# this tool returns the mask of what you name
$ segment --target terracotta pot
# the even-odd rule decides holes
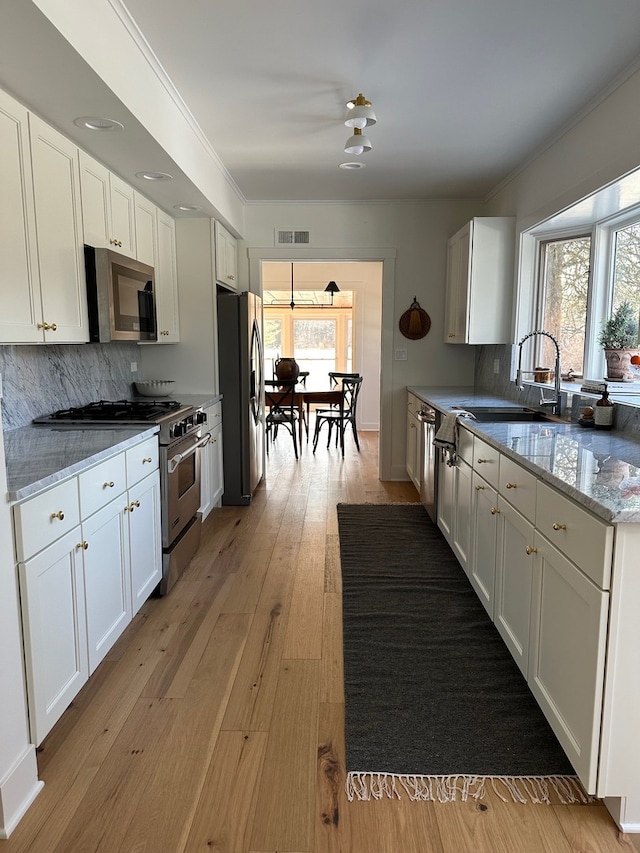
[[[275,372],[278,380],[288,382],[297,380],[300,372],[299,366],[294,358],[281,358],[276,361],[275,366]]]
[[[631,356],[635,354],[637,350],[631,349],[622,350],[618,349],[606,349],[604,350],[607,367],[607,379],[611,381],[620,382],[628,382],[633,381],[633,375],[630,362]]]

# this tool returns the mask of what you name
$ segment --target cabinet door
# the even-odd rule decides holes
[[[445,342],[451,343],[463,343],[467,341],[469,287],[471,256],[471,233],[472,223],[468,223],[450,239],[448,245],[446,295]]]
[[[0,255],[0,323],[0,343],[32,343],[42,341],[42,331],[37,328],[42,319],[36,247],[36,236],[29,145],[28,114],[26,109],[0,90],[0,221],[2,225],[2,251]]]
[[[437,455],[438,463],[438,495],[437,518],[438,526],[451,546],[453,538],[454,504],[455,497],[454,492],[455,479],[454,476],[454,467],[447,464],[448,455],[440,448]]]
[[[82,524],[84,556],[84,582],[86,602],[87,637],[90,675],[131,621],[131,589],[129,579],[129,560],[127,536],[127,515],[124,511],[126,495],[122,495],[86,520]]]
[[[85,602],[82,566],[81,530],[78,526],[31,559],[19,565],[19,569],[31,737],[38,746],[88,679],[88,669]]]
[[[472,548],[472,468],[459,457],[454,468],[454,514],[452,547],[467,576],[470,572]]]
[[[158,249],[157,262],[155,266],[156,300],[158,339],[158,343],[174,343],[180,341],[179,325],[175,225],[175,221],[162,211],[158,210],[157,215],[157,229]]]
[[[409,411],[407,417],[406,454],[406,469],[410,478],[419,491],[419,481],[418,477],[419,467],[417,460],[418,448],[418,439],[420,431],[420,425],[413,413]]]
[[[68,140],[32,114],[29,116],[37,238],[37,246],[41,287],[44,340],[51,343],[79,343],[89,341],[79,178],[78,149]]]
[[[110,224],[110,174],[107,168],[80,149],[79,155],[84,243],[97,248],[114,248],[109,246]]]
[[[494,592],[497,536],[498,498],[496,491],[474,471],[473,480],[471,524],[473,541],[472,550],[471,569],[469,573],[470,580],[479,598],[493,621],[494,615]]]
[[[236,268],[237,266],[237,240],[218,222],[214,221],[215,242],[215,261],[216,279],[220,282],[235,290],[238,288]]]
[[[162,570],[159,473],[157,471],[140,482],[128,492],[128,511],[130,564],[132,612],[134,616],[161,580]]]
[[[212,431],[211,446],[211,498],[213,506],[217,505],[221,499],[224,491],[223,456],[223,444],[222,423],[217,428]]]
[[[154,204],[138,193],[134,191],[136,246],[136,256],[137,260],[155,268],[157,255],[157,209]]]
[[[134,189],[127,184],[111,172],[110,177],[111,233],[108,247],[131,258],[136,258],[135,214],[134,207]]]
[[[601,590],[536,531],[530,655],[528,682],[545,715],[568,756],[587,792],[595,793],[604,675],[604,665],[609,594]]]
[[[521,670],[526,678],[528,665],[531,598],[533,567],[534,530],[532,525],[526,520],[502,498],[498,496],[499,521],[498,526],[494,616],[494,623]]]

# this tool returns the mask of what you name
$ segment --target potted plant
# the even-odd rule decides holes
[[[617,308],[611,317],[604,322],[599,337],[599,342],[604,349],[607,366],[607,380],[620,382],[633,381],[633,376],[630,365],[632,356],[637,354],[639,325],[636,314],[629,301],[624,300]]]

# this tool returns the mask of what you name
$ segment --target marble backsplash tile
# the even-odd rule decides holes
[[[475,386],[527,406],[538,406],[540,401],[540,386],[529,385],[519,392],[511,377],[515,375],[517,364],[517,345],[486,345],[477,348],[474,381]],[[640,439],[640,407],[628,405],[615,400],[614,428],[627,434],[631,437]],[[564,406],[571,405],[571,420],[578,420],[585,405],[593,405],[594,400],[593,396],[587,397],[580,393],[580,385],[577,381],[568,401],[568,395],[564,394]],[[499,368],[498,374],[494,374],[494,365],[497,360]],[[552,396],[552,387],[545,393],[546,397]]]
[[[0,346],[0,371],[3,388],[2,411],[3,429],[8,430],[27,425],[35,418],[65,407],[82,405],[97,399],[121,399],[130,397],[132,390],[131,362],[139,360],[139,349],[135,343],[115,342],[107,344],[25,346]]]

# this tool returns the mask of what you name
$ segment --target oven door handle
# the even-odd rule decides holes
[[[205,437],[184,453],[177,454],[169,459],[167,463],[168,473],[171,474],[176,470],[180,463],[194,454],[197,450],[206,446],[211,440],[211,433],[207,433]]]

